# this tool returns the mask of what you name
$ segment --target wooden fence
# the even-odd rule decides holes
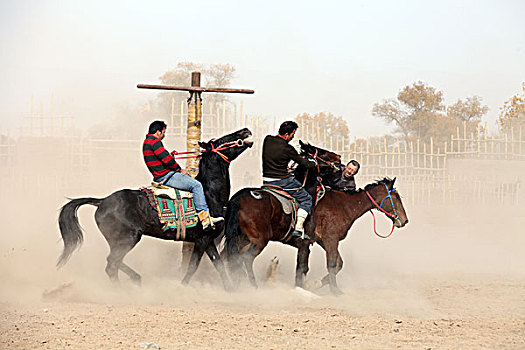
[[[432,139],[407,143],[392,137],[358,139],[328,136],[318,124],[301,123],[296,138],[341,154],[344,162],[356,158],[362,165],[357,184],[362,186],[370,181],[387,176],[398,178],[398,186],[404,190],[405,197],[411,203],[450,202],[460,202],[472,196],[482,202],[496,201],[501,202],[523,203],[523,175],[518,175],[513,179],[502,179],[496,175],[488,177],[484,174],[465,176],[451,174],[449,162],[454,159],[468,159],[510,161],[525,161],[525,141],[521,128],[508,134],[488,135],[485,128],[479,128],[477,133],[467,133],[466,126],[458,130],[442,148],[435,145]],[[17,170],[19,165],[25,162],[23,148],[24,143],[31,142],[33,146],[59,138],[64,146],[60,167],[48,176],[54,180],[41,180],[41,183],[55,183],[58,192],[81,186],[83,179],[101,171],[107,171],[106,179],[118,187],[119,171],[123,170],[144,173],[140,152],[141,140],[106,140],[72,137],[70,131],[75,122],[65,125],[66,118],[48,117],[32,112],[31,126],[39,123],[40,127],[31,131],[32,139],[20,138],[16,140],[8,133],[0,139],[0,154],[1,188],[27,175]],[[243,110],[243,106],[225,102],[219,105],[204,106],[203,115],[202,139],[207,140],[247,126],[252,131],[255,144],[243,157],[253,157],[255,164],[259,164],[263,138],[269,134],[276,134],[281,121],[274,117],[248,116]],[[186,139],[186,107],[182,104],[176,108],[172,104],[167,139]],[[248,177],[254,179],[254,186],[260,179],[260,169],[247,169]],[[242,181],[247,176],[234,174],[233,180]],[[113,163],[116,159],[120,162],[116,167]],[[49,154],[50,159],[55,155]]]

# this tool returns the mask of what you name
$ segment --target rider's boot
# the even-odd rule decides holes
[[[215,227],[215,225],[225,220],[224,219],[223,217],[219,217],[215,218],[210,216],[209,211],[202,211],[198,213],[197,214],[202,224],[204,230],[206,231],[211,229]]]
[[[297,219],[294,231],[292,232],[292,236],[295,237],[308,240],[310,239],[310,237],[304,233],[304,228],[303,226],[308,214],[304,209],[300,208],[299,208],[297,212]]]

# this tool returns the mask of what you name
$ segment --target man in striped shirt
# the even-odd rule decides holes
[[[208,207],[205,198],[203,188],[201,183],[190,176],[185,170],[181,168],[172,155],[164,147],[161,140],[164,138],[167,126],[163,121],[155,121],[150,124],[149,129],[143,144],[143,154],[144,160],[150,172],[152,173],[154,181],[181,190],[192,192],[197,213],[205,230],[212,228],[215,224],[224,220],[222,217],[216,218],[210,217]]]

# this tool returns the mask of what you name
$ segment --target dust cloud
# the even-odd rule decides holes
[[[121,272],[119,284],[111,284],[104,271],[109,248],[94,221],[95,207],[84,205],[78,211],[79,221],[84,230],[84,242],[60,271],[54,267],[63,247],[57,221],[60,208],[72,197],[104,197],[121,188],[136,188],[149,184],[150,178],[140,156],[140,140],[135,146],[112,145],[121,156],[113,168],[110,148],[99,150],[88,164],[79,164],[81,172],[67,166],[67,156],[56,163],[54,153],[57,140],[43,139],[19,140],[19,150],[25,145],[34,152],[16,155],[17,162],[1,169],[0,233],[0,306],[5,318],[0,324],[0,343],[16,348],[62,348],[72,345],[77,349],[108,348],[128,349],[148,339],[163,345],[205,347],[258,348],[271,346],[286,348],[292,343],[303,348],[327,348],[354,343],[354,348],[389,348],[395,341],[420,347],[444,342],[450,346],[461,344],[463,348],[477,348],[481,343],[497,349],[510,342],[519,343],[525,315],[523,292],[525,281],[524,235],[525,217],[521,192],[493,203],[465,197],[445,201],[441,191],[414,200],[414,186],[398,176],[396,186],[403,199],[410,223],[385,240],[374,235],[372,217],[368,212],[356,222],[340,246],[344,266],[337,278],[344,295],[338,297],[331,295],[327,286],[311,291],[294,288],[296,250],[277,242],[271,242],[255,261],[255,272],[260,288],[254,289],[245,281],[237,292],[224,291],[218,275],[206,255],[188,287],[180,284],[185,271],[181,264],[181,243],[144,237],[123,260],[142,275],[142,286],[136,286]],[[260,184],[260,158],[251,148],[231,164],[232,194],[243,186]],[[310,257],[309,285],[315,285],[326,273],[325,255],[319,245],[313,245]],[[378,232],[389,233],[391,222],[383,215],[378,213]],[[272,278],[267,280],[267,271],[274,256],[280,260]],[[505,169],[505,177],[521,176],[521,168]],[[457,176],[461,171],[461,161],[450,166]],[[368,181],[358,175],[357,184],[362,188]],[[186,331],[180,332],[162,332],[171,327]],[[31,167],[24,157],[36,157]],[[154,325],[146,330],[142,324]],[[454,331],[461,326],[462,334]]]
[[[296,308],[299,304],[314,307],[336,307],[356,313],[397,312],[419,315],[432,314],[432,308],[420,292],[446,280],[482,279],[486,276],[504,279],[525,277],[524,238],[525,217],[523,203],[500,205],[472,203],[433,203],[431,198],[426,204],[411,203],[403,187],[403,178],[398,178],[397,187],[403,197],[410,222],[405,228],[396,229],[390,239],[380,239],[374,235],[371,214],[366,214],[358,220],[339,248],[345,265],[338,276],[339,285],[345,292],[345,296],[338,298],[331,297],[326,286],[314,293],[303,293],[294,289],[296,249],[272,242],[255,261],[255,272],[261,286],[257,291],[246,285],[233,296],[223,291],[218,275],[206,256],[188,288],[179,285],[185,268],[181,267],[181,243],[144,237],[124,260],[143,276],[143,287],[137,288],[123,274],[117,287],[110,283],[104,271],[108,247],[94,222],[94,207],[87,205],[79,209],[79,221],[84,230],[84,244],[61,270],[56,270],[55,264],[62,247],[57,221],[59,208],[68,201],[66,197],[103,197],[122,187],[136,188],[149,182],[149,177],[137,154],[137,165],[109,181],[102,173],[80,178],[79,188],[62,189],[60,181],[68,181],[59,176],[52,185],[45,183],[46,173],[54,174],[53,167],[42,160],[34,173],[17,167],[3,174],[1,208],[2,224],[0,268],[3,282],[0,294],[2,302],[37,302],[51,298],[67,301],[105,303],[167,303],[213,301],[235,305],[253,305],[254,298],[261,301],[258,306],[264,308]],[[245,185],[244,169],[258,169],[260,160],[245,153],[232,166],[232,193]],[[316,244],[312,249],[308,279],[312,281],[319,280],[326,272],[324,251]],[[265,281],[266,269],[275,255],[280,261],[275,279],[270,282]],[[383,216],[378,217],[378,230],[386,233],[390,228],[390,222]],[[260,178],[255,174],[247,185],[255,185]]]

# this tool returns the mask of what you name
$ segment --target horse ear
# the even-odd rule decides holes
[[[396,180],[396,177],[394,177],[394,179],[392,181],[392,189],[394,186],[394,184]]]
[[[204,149],[208,149],[209,147],[209,143],[199,141],[198,143],[200,147]]]
[[[302,149],[305,145],[302,140],[299,140],[299,143],[301,147]]]

